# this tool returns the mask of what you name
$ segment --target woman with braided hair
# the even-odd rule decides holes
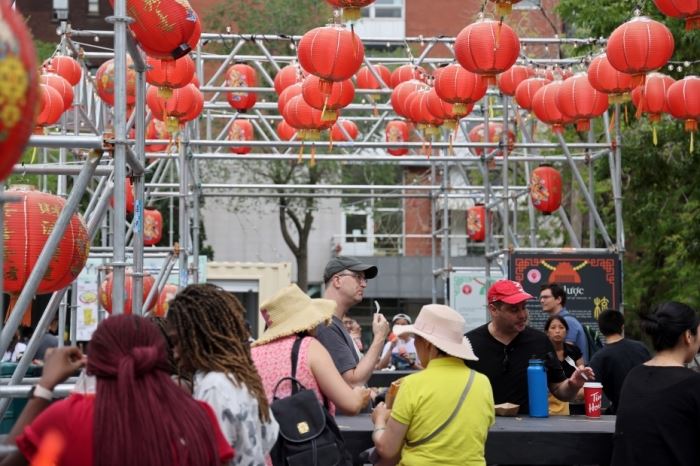
[[[151,466],[205,466],[227,464],[235,454],[222,435],[212,409],[204,403],[196,401],[173,382],[167,370],[166,344],[158,328],[145,318],[131,315],[117,315],[107,319],[99,325],[90,342],[88,360],[75,346],[56,349],[48,356],[39,384],[32,389],[29,401],[7,439],[7,444],[16,441],[18,451],[4,460],[2,465],[25,465],[41,456],[47,461],[44,441],[64,444],[57,457],[47,460],[60,466],[123,465],[147,464]],[[96,377],[96,391],[92,393],[73,393],[67,398],[51,404],[53,388],[86,364],[88,374]]]
[[[168,323],[168,334],[174,346],[174,356],[181,375],[192,380],[194,398],[207,402],[213,407],[224,435],[236,452],[233,465],[264,466],[267,456],[277,439],[278,425],[272,416],[261,380],[253,364],[248,343],[249,333],[245,324],[243,307],[233,295],[216,286],[198,284],[188,286],[179,292],[170,303],[167,319]]]

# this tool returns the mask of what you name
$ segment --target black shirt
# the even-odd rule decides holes
[[[628,373],[622,388],[617,413],[612,466],[697,466],[700,462],[700,374],[682,367],[663,367],[642,365],[634,368]]]
[[[607,412],[610,414],[615,414],[624,380],[631,369],[642,364],[651,358],[649,351],[641,342],[625,338],[616,342],[607,345],[593,355],[590,364],[596,375],[596,380],[602,383],[604,392],[606,396],[612,403]]]
[[[519,414],[529,414],[527,371],[529,360],[533,358],[545,360],[547,371],[548,384],[563,382],[566,379],[551,342],[543,332],[527,327],[521,332],[506,346],[491,335],[488,329],[488,323],[471,331],[466,334],[479,361],[468,361],[467,365],[488,377],[492,387],[495,405],[508,402],[520,405]]]
[[[564,357],[569,357],[575,362],[583,356],[582,351],[574,343],[564,342],[563,346],[564,350]],[[567,378],[571,377],[575,371],[575,368],[565,360],[560,361],[561,366],[564,373]]]

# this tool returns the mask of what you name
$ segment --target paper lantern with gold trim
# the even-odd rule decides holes
[[[111,106],[115,105],[114,87],[115,63],[113,58],[103,63],[98,69],[95,76],[95,90],[98,95],[107,105]],[[136,98],[136,73],[132,66],[131,58],[127,57],[126,84],[126,105],[131,106],[135,104]]]
[[[162,96],[166,98],[171,97],[173,89],[181,88],[190,83],[195,75],[195,66],[194,61],[187,55],[175,60],[162,60],[151,57],[147,57],[147,64],[150,68],[146,71],[145,78],[147,83],[158,87]]]
[[[561,206],[562,190],[562,178],[560,172],[551,166],[544,164],[537,168],[531,173],[529,190],[532,203],[535,208],[547,215],[553,213]]]
[[[675,82],[667,90],[666,98],[670,114],[675,118],[683,120],[685,131],[691,133],[691,140],[690,151],[693,152],[694,148],[694,135],[698,130],[698,121],[700,121],[700,77],[696,76],[688,76],[683,79]]]
[[[441,99],[456,106],[455,113],[465,113],[467,106],[472,105],[484,97],[488,88],[488,84],[482,76],[469,71],[457,64],[452,64],[445,67],[441,68],[436,72],[435,85],[435,91]]]
[[[606,112],[609,104],[607,94],[601,92],[597,90],[590,84],[587,74],[581,73],[573,77],[564,81],[559,90],[557,98],[557,106],[564,115],[576,122],[576,130],[580,132],[588,131],[590,128],[590,120],[600,116]]]
[[[237,119],[230,125],[228,133],[228,141],[252,141],[254,132],[252,123],[248,120],[241,119]],[[251,146],[232,146],[229,150],[233,153],[241,155],[250,153],[252,149]]]
[[[477,242],[481,242],[485,240],[486,210],[484,204],[477,204],[467,209],[467,218],[466,233],[471,240]]]
[[[155,307],[151,310],[153,314],[158,317],[167,317],[169,306],[170,301],[174,298],[178,291],[177,285],[166,283],[160,293],[159,293]]]
[[[337,120],[339,110],[352,103],[355,95],[355,89],[350,79],[331,83],[331,89],[329,95],[323,95],[320,90],[320,78],[313,75],[308,75],[304,80],[302,84],[302,95],[304,99],[311,107],[322,111],[322,118],[325,120]]]
[[[100,305],[111,315],[113,308],[112,304],[113,282],[113,272],[110,272],[100,285],[98,294]],[[133,271],[127,267],[125,275],[124,292],[124,314],[128,315],[132,314],[133,284]],[[144,303],[151,289],[155,283],[153,276],[146,272],[143,273],[143,301]]]
[[[229,87],[257,87],[257,73],[251,66],[243,63],[237,63],[228,68],[226,75],[226,82]],[[232,91],[227,93],[227,100],[232,108],[241,112],[245,112],[253,107],[257,100],[257,94],[253,91]]]
[[[490,84],[496,84],[495,76],[508,70],[517,60],[520,50],[520,41],[516,33],[506,23],[485,19],[466,26],[458,35],[455,41],[454,50],[458,62],[467,70],[484,76]]]
[[[631,75],[621,72],[614,68],[609,62],[605,54],[601,54],[594,58],[591,62],[588,68],[588,79],[593,88],[609,95],[609,99],[611,103],[621,103],[629,100],[629,93],[634,88]]]
[[[156,245],[162,240],[163,222],[162,214],[156,208],[146,208],[143,213],[144,217],[143,222],[143,244],[146,246],[151,246]]]
[[[402,120],[393,120],[386,124],[385,133],[385,139],[387,143],[397,142],[399,143],[408,142],[409,138],[409,130],[408,123]],[[408,154],[408,148],[402,147],[391,147],[386,150],[391,156],[402,156]]]

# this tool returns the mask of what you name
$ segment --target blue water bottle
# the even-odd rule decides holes
[[[527,371],[529,406],[530,417],[548,417],[548,396],[547,379],[545,370],[544,361],[539,359],[530,359]]]

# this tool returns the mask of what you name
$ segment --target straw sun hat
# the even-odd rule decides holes
[[[397,337],[408,333],[420,336],[449,355],[466,360],[477,361],[478,357],[476,356],[468,339],[462,334],[465,322],[462,316],[448,306],[435,304],[423,306],[413,325],[394,325],[393,332]]]
[[[329,324],[336,308],[336,301],[324,299],[312,299],[296,285],[293,284],[282,289],[273,297],[261,304],[261,312],[268,327],[259,339],[254,342],[252,346],[258,346],[273,341],[277,339],[313,329],[322,324]]]

